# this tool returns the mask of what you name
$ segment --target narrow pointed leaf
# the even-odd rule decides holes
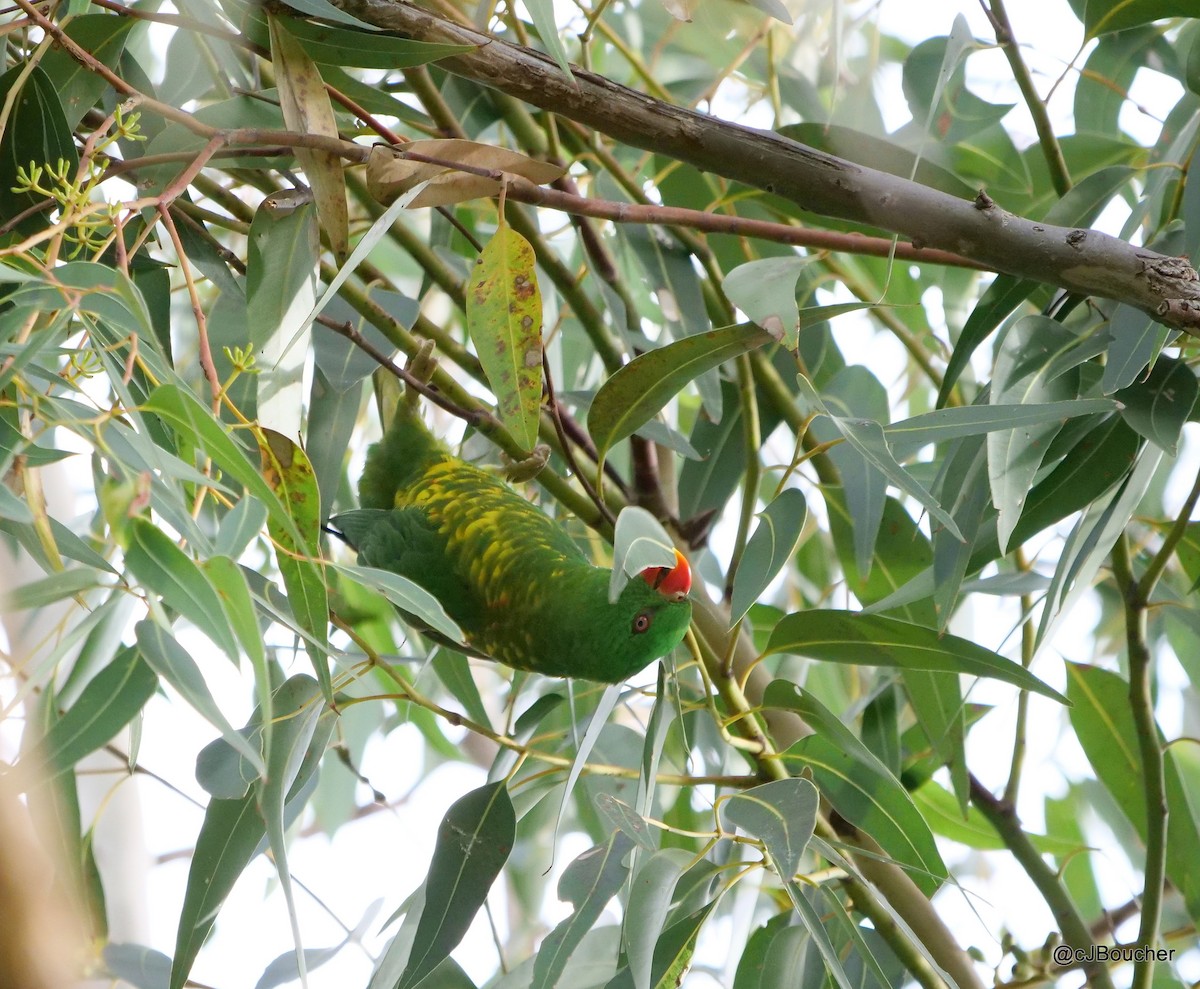
[[[467,292],[467,317],[468,329],[491,388],[497,399],[500,419],[525,450],[532,450],[537,441],[542,393],[542,302],[537,280],[533,248],[526,239],[502,223],[477,260]]]
[[[600,389],[590,407],[587,418],[588,428],[603,458],[615,444],[631,435],[654,416],[691,381],[705,372],[742,354],[772,342],[771,335],[750,324],[738,324],[693,335],[639,356],[612,375]]]
[[[418,925],[412,953],[396,989],[411,989],[433,971],[461,940],[509,855],[515,835],[515,813],[504,781],[497,781],[475,790],[456,801],[448,810],[442,822],[426,882],[426,897]]]
[[[573,80],[571,69],[554,17],[554,5],[552,0],[523,0],[531,15],[538,33],[546,49],[554,59],[568,80]]]
[[[198,664],[171,633],[147,618],[136,625],[135,630],[139,648],[147,664],[178,692],[191,707],[220,731],[225,740],[253,765],[260,774],[265,774],[266,768],[260,752],[228,722],[209,690]]]
[[[264,428],[260,442],[264,478],[278,496],[292,520],[294,526],[284,527],[268,522],[268,530],[279,549],[276,556],[293,614],[297,622],[315,641],[316,647],[309,646],[310,658],[328,701],[332,702],[332,688],[327,657],[322,649],[327,645],[329,607],[327,583],[320,552],[321,498],[312,467],[304,451],[286,436]],[[301,535],[302,541],[298,543],[290,536],[293,529]]]
[[[274,197],[260,205],[251,224],[246,283],[249,338],[256,349],[258,363],[255,384],[259,425],[277,430],[298,441],[303,424],[304,370],[312,331],[306,321],[316,295],[320,253],[318,221],[311,202],[285,204]]]
[[[976,405],[937,410],[884,426],[884,433],[897,456],[905,456],[928,444],[934,444],[960,437],[1006,429],[1015,429],[1031,424],[1111,411],[1119,406],[1111,399],[1074,399],[1062,401],[1028,405],[1010,404]]]
[[[952,635],[940,635],[933,629],[878,615],[816,609],[785,616],[775,627],[768,642],[766,653],[787,652],[832,662],[957,673],[997,679],[1066,703],[1066,699],[1018,664],[968,640]]]
[[[941,506],[929,491],[897,462],[889,447],[881,424],[872,420],[845,418],[831,414],[812,385],[803,375],[799,375],[800,400],[809,412],[827,416],[834,424],[845,440],[859,452],[881,474],[902,491],[915,499],[954,536],[961,540],[962,536],[953,519]]]
[[[156,690],[159,679],[134,646],[126,646],[89,682],[75,702],[47,731],[38,751],[38,765],[28,773],[32,780],[70,770],[84,757],[107,743],[138,714]]]
[[[662,932],[677,881],[693,860],[692,852],[679,848],[665,848],[655,852],[643,860],[632,879],[624,928],[627,955],[635,989],[651,989],[651,976],[656,945]]]
[[[256,793],[251,792],[239,799],[210,799],[195,845],[177,931],[172,967],[170,989],[181,989],[187,979],[198,952],[211,931],[221,906],[250,861],[265,848],[266,829]],[[333,714],[326,708],[290,787],[285,804],[285,824],[289,824],[304,808],[334,723]],[[273,697],[274,707],[281,725],[314,703],[320,704],[320,687],[312,677],[297,676],[291,678],[278,688]],[[257,726],[261,719],[261,711],[256,711],[250,726]]]
[[[606,843],[589,849],[567,867],[560,881],[558,891],[560,899],[570,901],[575,911],[543,939],[534,964],[534,974],[530,989],[554,989],[571,955],[594,925],[604,908],[625,882],[629,870],[623,860],[635,843],[623,833],[619,831],[612,834]]]
[[[236,666],[239,660],[238,646],[217,591],[197,564],[166,535],[147,519],[140,517],[131,520],[130,530],[131,542],[125,552],[125,559],[129,569],[143,587],[159,595],[168,606],[186,618],[216,644]]]
[[[1146,833],[1146,798],[1138,736],[1130,705],[1128,683],[1116,673],[1093,666],[1072,663],[1067,665],[1068,677],[1067,691],[1073,705],[1070,713],[1072,726],[1096,775],[1144,841]],[[1168,878],[1182,894],[1189,915],[1195,920],[1200,914],[1200,860],[1192,853],[1200,839],[1200,831],[1188,800],[1173,753],[1169,748],[1163,755],[1168,810],[1166,868]],[[1156,727],[1159,744],[1164,740]]]
[[[781,879],[786,883],[795,875],[808,842],[812,835],[820,798],[816,789],[807,779],[792,778],[772,781],[734,795],[722,807],[722,815],[727,827],[732,824],[762,841]]]
[[[765,590],[794,553],[807,517],[807,504],[800,489],[790,488],[780,493],[759,515],[759,523],[748,541],[738,567],[733,589],[731,611],[731,622],[737,622]]]
[[[318,68],[299,42],[287,29],[281,17],[268,14],[272,56],[281,108],[288,128],[298,133],[318,135],[337,139],[339,135],[331,104]],[[295,153],[312,187],[317,210],[335,256],[340,263],[349,251],[349,227],[345,181],[340,159],[329,151],[296,146]]]
[[[143,412],[151,413],[166,420],[191,443],[199,447],[217,462],[221,468],[234,478],[267,507],[269,516],[281,525],[294,529],[294,524],[279,500],[241,448],[232,439],[226,426],[218,421],[209,409],[204,406],[189,392],[170,384],[157,387],[143,406]],[[293,538],[299,538],[299,532],[292,532]]]

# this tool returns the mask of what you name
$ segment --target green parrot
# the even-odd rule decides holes
[[[461,629],[471,652],[525,671],[618,684],[672,650],[682,639],[690,622],[690,568],[677,549],[675,566],[649,568],[626,584],[615,602],[609,601],[610,570],[592,565],[563,529],[495,476],[452,455],[424,426],[413,403],[402,399],[382,440],[371,448],[358,486],[362,508],[339,515],[331,521],[357,553],[360,564],[390,571],[416,582],[435,596]]]

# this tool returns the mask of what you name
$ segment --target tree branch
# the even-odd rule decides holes
[[[982,195],[972,202],[805,146],[769,131],[756,129],[666,103],[577,67],[568,79],[550,57],[442,19],[411,4],[385,0],[338,0],[339,5],[363,20],[417,40],[477,46],[472,52],[440,60],[439,65],[449,71],[591,127],[623,143],[676,158],[693,166],[781,196],[817,214],[870,225],[911,238],[914,243],[963,254],[995,270],[1057,286],[1074,293],[1099,296],[1134,306],[1166,325],[1200,336],[1200,277],[1187,261],[1143,249],[1098,231],[1054,226],[1015,216]]]

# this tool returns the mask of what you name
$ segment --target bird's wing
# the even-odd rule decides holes
[[[393,509],[358,509],[338,515],[330,521],[357,552],[361,564],[395,573],[415,582],[437,597],[446,611],[466,633],[478,627],[480,606],[477,596],[456,571],[447,553],[446,541],[433,522],[417,507]],[[414,616],[405,612],[405,619],[431,637],[444,644],[454,645],[430,630]]]

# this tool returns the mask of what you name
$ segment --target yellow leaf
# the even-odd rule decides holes
[[[467,322],[469,332],[490,385],[497,399],[501,421],[526,450],[532,450],[537,440],[542,388],[542,302],[536,276],[533,249],[527,240],[502,223],[477,260],[467,291]]]

